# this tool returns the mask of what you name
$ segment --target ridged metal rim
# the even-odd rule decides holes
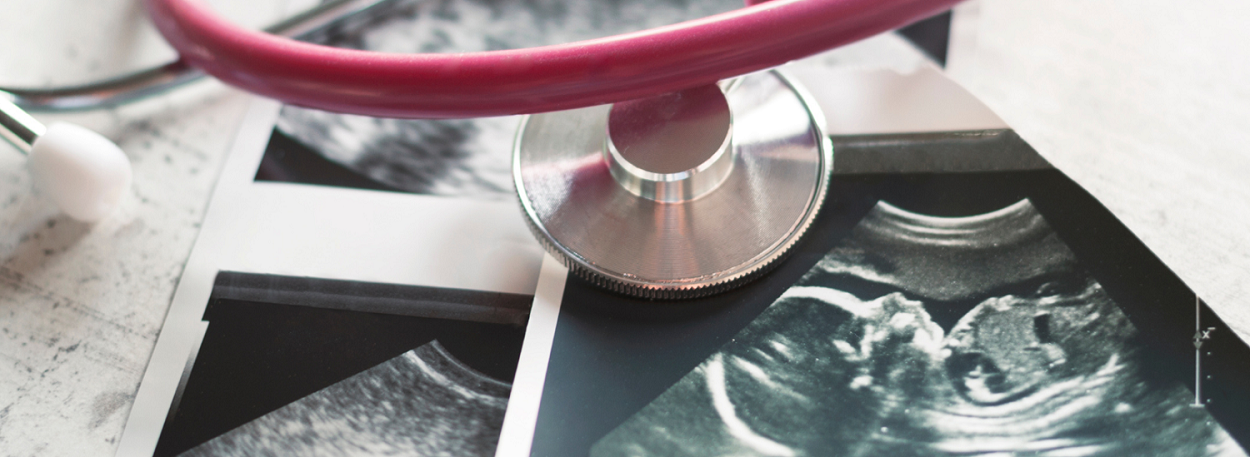
[[[833,152],[832,143],[826,132],[824,116],[812,95],[784,71],[774,69],[770,70],[794,93],[806,110],[816,136],[820,163],[820,171],[813,194],[799,223],[796,227],[767,249],[745,268],[716,275],[709,275],[707,280],[692,284],[671,284],[650,282],[615,276],[596,267],[580,255],[559,244],[542,225],[527,195],[520,170],[521,149],[523,133],[532,115],[527,115],[522,118],[514,138],[512,171],[517,198],[525,217],[525,221],[531,232],[544,248],[574,274],[596,286],[625,295],[654,300],[673,300],[698,298],[713,295],[739,287],[767,273],[789,255],[793,248],[803,238],[823,207],[833,169]]]

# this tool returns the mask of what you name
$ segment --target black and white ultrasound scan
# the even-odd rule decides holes
[[[761,280],[725,294],[674,304],[636,300],[601,291],[573,276],[568,277],[532,450],[534,456],[656,456],[691,455],[814,456],[837,455],[1088,455],[1239,456],[1250,441],[1250,412],[1245,386],[1250,385],[1250,350],[1091,196],[1041,159],[1010,130],[1000,131],[834,137],[835,165],[843,152],[823,214],[791,258]],[[965,157],[994,154],[984,170],[950,169],[959,160],[933,160],[954,152]]]
[[[362,453],[376,454],[429,455],[439,454],[484,455],[493,449],[503,418],[510,385],[477,372],[457,360],[435,340],[282,407],[193,448],[180,455],[195,456],[309,454],[332,452],[346,455]]]
[[[512,142],[519,124],[518,116],[441,120],[388,119],[334,113],[286,105],[282,110],[258,175],[257,180],[296,182],[490,200],[513,199],[511,168]],[[433,0],[404,2],[379,20],[337,30],[323,41],[332,46],[388,52],[469,52],[523,48],[585,40],[665,25],[728,11],[742,6],[738,0],[580,1]]]
[[[1150,353],[1134,343],[1136,329],[1098,283],[1081,270],[1075,258],[1027,199],[1000,210],[966,217],[936,217],[908,212],[881,200],[840,243],[743,330],[673,386],[592,446],[591,455],[817,455],[840,448],[851,454],[890,455],[1096,452],[1125,455],[1186,455],[1189,449],[1221,451],[1236,445],[1203,408],[1188,408],[1193,398],[1179,383],[1157,386],[1144,366]]]
[[[313,455],[494,455],[516,372],[532,296],[518,294],[220,272],[204,317],[208,330],[190,362],[182,391],[172,406],[153,455],[212,456]]]

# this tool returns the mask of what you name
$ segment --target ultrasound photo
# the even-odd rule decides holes
[[[256,179],[491,200],[512,199],[511,152],[520,116],[443,120],[406,120],[347,115],[287,105],[281,111]],[[400,0],[383,15],[372,20],[345,25],[316,38],[317,42],[338,47],[397,53],[450,53],[514,49],[580,41],[672,24],[741,8],[742,0],[590,0]],[[867,40],[852,47],[804,59],[803,65],[824,68],[865,66],[869,67],[910,68],[916,64],[917,51],[904,41],[888,38]],[[945,34],[921,40],[906,30],[901,33],[923,48],[942,48],[933,58],[944,60]]]
[[[668,389],[592,446],[592,456],[743,455],[776,456],[833,455],[1136,455],[1173,456],[1246,454],[1204,407],[1191,407],[1193,396],[1183,384],[1158,371],[1135,326],[1082,265],[1027,198],[1002,209],[974,216],[938,217],[906,211],[881,200],[848,235],[732,339]]]
[[[496,448],[521,351],[532,295],[230,272],[219,272],[203,319],[208,326],[156,445],[155,456],[350,455],[431,455],[492,456]]]
[[[566,278],[531,449],[534,457],[697,455],[816,456],[1044,455],[1241,456],[1250,438],[1250,348],[1091,194],[1051,166],[1012,130],[831,136],[836,163],[823,211],[789,257],[755,282],[711,297],[663,302],[641,300],[603,291],[574,275]]]
[[[310,181],[301,171],[317,160],[328,161],[327,166],[360,176],[313,183],[494,200],[513,198],[510,168],[512,143],[519,120],[518,116],[449,120],[400,120],[340,114],[286,105],[283,109],[257,179],[280,181]],[[511,49],[579,41],[670,24],[740,8],[741,0],[583,1],[430,0],[414,3],[375,22],[337,31],[323,42],[331,46],[399,53],[448,53]]]
[[[215,438],[182,454],[188,456],[322,455],[491,455],[503,421],[510,385],[481,374],[454,358],[436,340],[283,407]]]

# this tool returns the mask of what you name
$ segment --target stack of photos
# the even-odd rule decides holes
[[[494,455],[526,338],[541,251],[515,211],[509,156],[519,117],[447,120],[379,119],[259,102],[245,123],[177,295],[118,451],[119,455]],[[464,52],[529,47],[588,39],[664,25],[731,10],[742,5],[734,0],[690,0],[589,2],[448,0],[426,1],[387,1],[384,13],[331,30],[313,40],[333,46],[389,52]],[[456,239],[423,238],[423,234],[456,233]],[[352,222],[344,209],[371,218]]]
[[[1250,440],[1250,348],[1097,201],[1006,128],[844,132],[833,126],[834,172],[821,214],[786,259],[753,283],[715,296],[681,301],[645,301],[602,290],[560,268],[530,235],[514,197],[510,153],[520,117],[447,120],[380,119],[319,111],[259,100],[243,124],[170,309],[119,446],[118,456],[367,455],[558,456],[1095,455],[1239,456]],[[392,52],[461,52],[519,48],[575,41],[659,26],[740,8],[741,0],[525,0],[400,0],[386,15],[341,27],[318,39],[336,46]],[[836,79],[835,70],[870,78],[896,61],[930,62],[894,34],[893,40],[807,60],[807,86]],[[890,103],[866,109],[887,120],[908,100],[891,95]],[[931,76],[954,88],[933,66]],[[916,112],[950,114],[930,106]]]

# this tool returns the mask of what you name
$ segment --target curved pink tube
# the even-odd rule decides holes
[[[146,8],[160,31],[187,62],[232,85],[285,102],[325,110],[385,117],[418,118],[457,118],[541,112],[602,104],[669,92],[771,67],[887,31],[945,10],[960,0],[776,0],[725,13],[661,28],[587,41],[526,49],[454,54],[389,54],[318,46],[255,32],[227,23],[196,0],[146,0]]]

